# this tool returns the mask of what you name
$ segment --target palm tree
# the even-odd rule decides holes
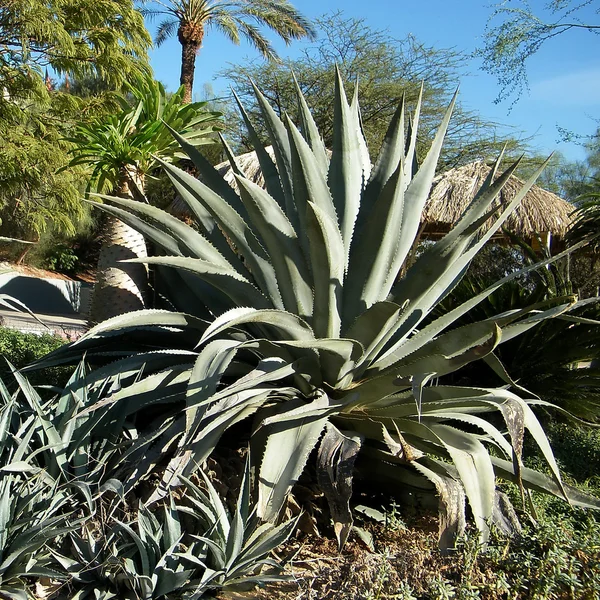
[[[144,187],[146,175],[155,167],[157,159],[173,160],[180,148],[165,123],[195,146],[214,142],[209,134],[220,128],[217,124],[220,113],[206,111],[206,103],[185,103],[183,86],[169,98],[162,84],[147,76],[137,78],[136,86],[129,86],[135,101],[132,106],[122,97],[122,112],[79,126],[69,141],[74,144],[70,166],[86,165],[92,168],[87,192],[113,193],[117,196],[145,202]],[[112,215],[104,226],[103,236],[105,241],[100,254],[89,316],[90,323],[94,324],[122,313],[144,308],[147,283],[147,270],[144,264],[120,262],[127,259],[147,257],[144,236]]]
[[[266,58],[270,60],[276,59],[277,55],[270,43],[261,33],[257,26],[265,26],[272,30],[288,44],[293,40],[307,36],[313,39],[316,33],[309,21],[298,12],[292,4],[284,0],[157,0],[154,2],[159,8],[144,9],[144,14],[149,16],[168,15],[159,25],[155,40],[157,47],[176,33],[182,48],[182,54],[180,84],[185,88],[184,102],[191,102],[196,57],[202,45],[203,39],[207,28],[213,27],[219,30],[235,44],[239,44],[241,35]]]

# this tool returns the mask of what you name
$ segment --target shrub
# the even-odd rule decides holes
[[[100,372],[112,378],[114,390],[98,400],[109,419],[121,412],[145,425],[157,454],[136,455],[137,469],[153,470],[164,452],[172,457],[151,500],[163,498],[173,484],[195,472],[231,427],[244,421],[251,432],[251,454],[257,475],[256,515],[268,522],[275,521],[314,450],[319,484],[329,501],[339,544],[343,546],[353,522],[349,508],[354,462],[360,452],[368,475],[411,496],[436,493],[440,496],[442,545],[451,545],[463,531],[467,498],[483,545],[493,521],[509,526],[495,482],[501,476],[596,508],[599,502],[564,486],[548,441],[527,400],[504,388],[480,388],[437,384],[439,379],[484,356],[492,360],[496,346],[577,305],[571,296],[553,298],[528,309],[496,315],[452,330],[452,325],[499,287],[537,266],[507,276],[440,317],[424,321],[461,278],[474,256],[504,223],[536,178],[532,178],[509,205],[491,212],[491,203],[516,168],[516,163],[498,176],[498,163],[454,229],[424,252],[405,270],[453,107],[449,107],[424,163],[414,164],[419,110],[412,121],[405,118],[403,105],[398,108],[373,169],[361,130],[357,97],[349,103],[338,75],[336,88],[332,154],[330,158],[301,93],[302,134],[288,118],[280,119],[257,89],[256,93],[274,150],[274,160],[260,144],[255,145],[267,189],[247,180],[232,157],[237,189],[232,189],[198,151],[177,134],[173,134],[198,168],[202,181],[169,164],[162,165],[199,223],[195,230],[156,207],[110,196],[100,208],[140,231],[158,248],[158,255],[141,261],[154,266],[157,295],[168,309],[139,311],[107,320],[48,360],[70,360],[85,352],[87,357],[123,357]],[[522,465],[524,431],[530,432],[551,471],[549,478]],[[251,139],[260,139],[248,121]],[[502,457],[489,455],[491,445]]]

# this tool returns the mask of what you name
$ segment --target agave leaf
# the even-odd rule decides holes
[[[483,322],[472,323],[449,331],[426,343],[409,354],[404,350],[404,346],[400,346],[397,351],[385,355],[385,359],[375,362],[366,373],[376,373],[391,369],[395,370],[408,363],[412,364],[418,359],[433,355],[441,355],[449,357],[453,357],[471,348],[484,345],[492,336],[497,338],[496,345],[502,341],[505,329],[501,329],[495,321],[481,321]],[[483,353],[479,358],[490,352]]]
[[[494,407],[502,413],[512,438],[514,451],[517,459],[516,466],[516,473],[519,474],[520,456],[523,442],[521,429],[526,428],[531,434],[534,440],[540,449],[552,473],[557,489],[563,489],[560,473],[549,442],[538,419],[525,401],[507,390],[500,389],[454,388],[442,387],[440,388],[428,388],[426,393],[428,398],[453,396],[458,397],[463,394],[466,401],[466,396],[470,395],[474,398],[478,397],[484,402]]]
[[[359,78],[357,77],[355,81],[354,90],[350,107],[352,113],[355,121],[355,128],[361,152],[361,157],[363,177],[365,182],[369,180],[372,168],[369,151],[365,138],[365,134],[363,126],[359,103]]]
[[[99,208],[116,216],[128,225],[140,231],[151,240],[163,248],[167,253],[189,255],[211,261],[218,265],[226,267],[231,265],[219,251],[200,233],[191,228],[175,217],[158,208],[132,200],[96,194],[96,195],[111,204],[94,204]],[[118,209],[123,206],[126,210]]]
[[[465,493],[462,484],[444,472],[443,467],[430,460],[426,462],[431,468],[419,461],[413,461],[410,465],[426,477],[435,485],[439,498],[439,545],[442,550],[448,551],[456,547],[456,542],[464,533],[466,528],[465,505]]]
[[[477,224],[484,218],[493,214],[497,209],[491,209],[492,203],[520,165],[520,159],[516,160],[496,179],[496,175],[504,155],[502,150],[482,185],[459,219],[452,228],[436,245],[426,252],[428,258],[421,261],[428,266],[435,262],[434,255],[439,259],[448,260],[448,257],[457,256],[463,252],[474,238],[478,229]]]
[[[502,380],[513,388],[525,394],[528,398],[537,397],[537,396],[528,390],[521,386],[511,378],[506,369],[495,353],[493,351],[482,359],[498,376]]]
[[[241,102],[235,91],[232,91],[235,100],[248,132],[251,143],[256,153],[265,182],[265,187],[268,192],[277,202],[282,209],[285,210],[286,204],[285,195],[276,165],[271,157],[264,147]]]
[[[309,455],[316,444],[327,422],[327,417],[312,417],[299,420],[296,416],[292,421],[288,422],[281,420],[275,423],[261,427],[261,436],[266,439],[259,472],[258,487],[257,516],[263,520],[271,522],[276,520],[291,488],[301,475]],[[294,402],[288,401],[285,406],[288,410],[305,404],[304,400],[300,399]],[[277,410],[278,415],[287,411]],[[253,441],[258,437],[254,435]]]
[[[424,83],[422,81],[419,94],[413,115],[409,116],[407,130],[407,134],[405,144],[405,158],[404,162],[405,176],[407,183],[411,181],[412,177],[416,174],[418,168],[417,157],[417,147],[418,127],[421,113],[424,87]]]
[[[417,172],[408,185],[404,195],[404,205],[400,233],[397,238],[398,242],[395,259],[390,269],[389,275],[392,284],[399,270],[404,263],[413,243],[419,228],[421,214],[430,191],[436,167],[444,139],[457,97],[456,91],[444,116],[425,159]],[[407,157],[406,165],[410,166],[410,157]]]
[[[235,253],[230,245],[217,226],[218,222],[203,202],[198,199],[198,191],[205,188],[205,195],[217,195],[204,184],[199,185],[199,181],[190,175],[167,162],[158,160],[169,177],[181,199],[186,203],[194,215],[201,232],[206,238],[225,258],[239,273],[247,277],[249,274],[243,263]],[[227,204],[219,196],[221,206]],[[235,212],[230,206],[223,209]]]
[[[244,543],[245,523],[239,510],[235,510],[230,525],[230,529],[226,544],[226,552],[225,550],[226,561],[224,566],[226,570],[230,570],[237,561]]]
[[[196,198],[196,202],[201,202],[212,215],[223,231],[226,231],[229,238],[247,262],[261,290],[269,297],[276,307],[281,308],[282,306],[280,293],[278,289],[275,273],[269,257],[251,229],[247,224],[249,220],[245,207],[243,215],[230,206],[220,195],[198,180],[174,166],[165,163],[163,166],[176,187],[180,194]],[[246,269],[242,269],[241,274],[246,273]],[[243,208],[243,203],[238,198],[239,202]]]
[[[292,162],[288,136],[285,126],[258,88],[251,82],[256,96],[259,108],[261,111],[274,152],[279,177],[284,194],[285,204],[284,203],[285,211],[294,229],[298,231],[299,223],[293,196],[293,182],[291,178],[291,166]]]
[[[204,471],[200,471],[200,473],[208,492],[208,499],[215,518],[215,523],[221,539],[225,540],[229,537],[230,531],[230,523],[226,507],[220,497],[210,480]],[[189,485],[189,479],[185,480],[186,485]]]
[[[129,259],[123,262],[134,263],[140,263],[161,265],[187,271],[203,279],[228,296],[235,307],[247,303],[259,309],[274,308],[264,295],[247,279],[231,268],[223,268],[205,260],[175,256],[171,257],[149,257],[138,259]]]
[[[294,73],[292,73],[293,78],[296,89],[299,106],[299,113],[301,128],[305,138],[308,142],[313,155],[316,160],[316,166],[320,169],[323,176],[327,177],[327,170],[329,163],[329,158],[326,151],[325,145],[315,123],[314,119],[299,85]]]
[[[276,346],[293,349],[311,349],[319,353],[320,367],[325,381],[331,385],[337,387],[344,387],[344,379],[359,360],[363,354],[364,350],[361,344],[352,339],[334,339],[318,339],[310,341],[282,341],[276,342]]]
[[[245,173],[243,172],[238,164],[237,159],[231,148],[221,133],[219,133],[219,138],[224,150],[231,169],[233,173],[239,176],[247,178]]]
[[[123,388],[92,404],[81,411],[76,415],[79,418],[100,410],[100,419],[109,420],[116,416],[108,411],[119,403],[118,419],[122,420],[127,416],[135,413],[143,408],[158,403],[170,402],[181,399],[185,391],[190,375],[190,369],[188,365],[178,365],[177,367],[148,376]]]
[[[188,384],[186,395],[186,435],[184,439],[190,439],[194,437],[200,420],[204,413],[204,409],[198,406],[198,404],[212,397],[215,393],[223,375],[233,359],[241,342],[225,340],[214,340],[205,346],[195,362]]]
[[[317,474],[319,485],[328,501],[334,523],[334,528],[340,552],[345,545],[352,527],[353,521],[349,503],[352,492],[353,467],[362,442],[361,436],[347,432],[342,432],[328,422],[320,444],[317,461]]]
[[[115,519],[115,525],[116,529],[121,531],[131,538],[131,539],[137,548],[142,567],[140,575],[150,576],[152,571],[150,565],[150,558],[148,552],[148,547],[142,540],[138,534],[127,524]]]
[[[577,247],[573,247],[555,256],[539,262],[530,266],[514,272],[499,280],[477,295],[447,313],[436,319],[405,341],[399,341],[394,348],[389,349],[389,354],[394,353],[399,346],[402,345],[402,352],[405,356],[432,339],[439,333],[454,323],[461,317],[484,300],[503,285],[517,278],[554,262],[569,255]],[[381,358],[381,364],[384,364],[385,354]]]
[[[44,323],[40,320],[38,316],[31,311],[25,304],[16,298],[6,294],[0,294],[0,305],[12,310],[19,312],[26,312],[32,317],[40,324],[49,329],[48,325]]]
[[[380,149],[379,154],[363,197],[359,214],[358,226],[365,222],[372,209],[373,205],[390,177],[404,161],[405,147],[405,97],[404,95],[389,124]],[[361,232],[357,228],[357,233]]]
[[[229,577],[233,579],[242,573],[255,570],[252,567],[263,560],[270,552],[289,539],[295,528],[298,522],[299,517],[286,521],[275,527],[268,523],[264,524],[256,530],[244,545],[244,547],[237,560],[230,572]],[[265,575],[258,575],[258,581],[264,581]],[[245,581],[252,581],[252,578],[244,578]],[[280,567],[277,563],[275,566]]]
[[[102,333],[121,330],[127,327],[144,327],[157,325],[168,327],[190,327],[203,331],[206,329],[206,322],[193,316],[165,310],[149,309],[127,313],[108,319],[92,328],[71,345],[80,345],[85,341]]]
[[[42,407],[42,400],[29,382],[12,364],[8,363],[15,378],[21,390],[37,417],[36,430],[38,425],[43,431],[49,447],[52,448],[52,457],[59,471],[64,477],[68,477],[66,470],[67,468],[67,462],[64,450],[66,445],[53,424],[47,417]],[[55,478],[58,474],[54,472],[52,474]]]
[[[189,441],[170,462],[165,471],[161,484],[149,499],[148,503],[156,502],[165,496],[171,486],[179,485],[180,474],[189,475],[210,455],[221,436],[229,427],[255,413],[275,390],[268,383],[293,375],[296,365],[288,365],[276,360],[263,360],[254,371],[231,386],[210,397],[211,404],[204,412],[195,429],[195,435],[192,439],[188,434]],[[283,391],[279,388],[277,392],[281,395]],[[198,405],[194,405],[191,409],[195,410]]]
[[[2,595],[6,596],[7,600],[29,600],[30,596],[25,589],[19,589],[15,587],[11,587],[3,586],[2,591]]]
[[[411,268],[404,281],[403,286],[398,288],[400,294],[392,294],[395,301],[401,302],[409,298],[410,304],[397,335],[401,342],[414,328],[431,309],[459,280],[473,258],[482,247],[498,230],[519,204],[531,187],[545,166],[545,163],[523,186],[486,232],[463,253],[445,268],[444,272],[436,278],[428,279],[429,283],[419,275],[421,269],[425,269],[426,265],[417,261]],[[414,289],[409,282],[409,276],[415,283]],[[435,282],[432,286],[431,281]]]
[[[551,494],[562,498],[567,497],[570,504],[584,508],[591,509],[600,510],[600,499],[597,498],[578,489],[564,484],[560,487],[555,480],[555,479],[527,467],[522,467],[521,477],[526,484],[528,488],[538,491]],[[511,461],[506,460],[492,456],[491,459],[494,469],[498,476],[518,484],[518,477],[515,473],[514,466]]]
[[[265,410],[258,414],[255,420],[257,423],[254,428],[254,432],[260,432],[261,429],[269,427],[279,423],[285,423],[290,426],[296,421],[301,422],[328,417],[339,412],[344,407],[352,401],[354,395],[349,395],[342,399],[338,400],[334,400],[330,398],[325,393],[320,393],[316,398],[307,403],[305,399],[301,398],[293,398],[286,401],[285,410],[272,413],[273,411]]]
[[[507,456],[512,456],[513,452],[512,446],[498,429],[487,420],[478,416],[456,410],[447,411],[443,409],[430,409],[424,415],[422,412],[422,422],[427,423],[432,423],[439,419],[442,421],[453,421],[462,422],[476,427],[485,432],[491,441],[504,451]]]
[[[292,162],[294,191],[294,195],[300,227],[297,231],[306,256],[309,256],[308,240],[306,233],[307,225],[308,203],[310,202],[318,206],[331,220],[337,226],[337,217],[329,188],[327,184],[326,177],[306,141],[288,117],[286,123],[289,134]]]
[[[403,171],[401,163],[385,184],[378,198],[373,204],[371,211],[365,218],[362,235],[354,238],[351,248],[347,282],[344,299],[344,318],[347,323],[353,321],[355,317],[377,302],[385,300],[392,286],[388,281],[392,266],[396,259],[399,234],[402,224],[405,207],[404,202],[405,185],[403,179]],[[373,240],[377,240],[377,252],[373,252]],[[366,255],[371,255],[373,260],[365,260]]]
[[[314,291],[313,328],[317,337],[324,338],[336,338],[340,336],[341,323],[342,286],[344,278],[344,262],[345,258],[343,240],[336,223],[325,212],[312,202],[308,202],[307,225],[307,233],[310,244],[310,253],[314,283]]]
[[[495,485],[495,476],[490,457],[486,449],[474,436],[449,426],[441,424],[437,425],[431,424],[428,428],[433,434],[445,447],[458,471],[472,510],[476,525],[479,531],[481,543],[485,544],[489,536],[489,522],[493,513]]]
[[[344,268],[347,267],[352,237],[356,219],[359,211],[360,200],[364,185],[366,181],[363,170],[363,152],[360,140],[361,135],[357,127],[357,119],[348,103],[339,69],[336,66],[336,81],[334,105],[333,144],[332,154],[329,166],[328,181],[335,207],[344,244],[345,254]]]
[[[576,303],[576,297],[572,296],[569,303],[559,305],[550,309],[543,311],[532,311],[533,314],[526,318],[516,323],[503,327],[503,341],[507,341],[521,334],[542,322],[548,319],[556,317],[571,309]],[[556,301],[561,299],[552,299]]]
[[[191,144],[174,129],[165,124],[172,135],[195,165],[202,177],[203,182],[218,196],[229,206],[245,220],[247,216],[245,209],[239,197],[231,187],[214,167],[195,146]],[[159,160],[160,164],[169,172],[173,172],[170,168],[170,164]],[[194,206],[189,206],[195,214]],[[184,202],[190,197],[186,196]]]
[[[191,569],[178,571],[174,571],[161,565],[161,567],[157,568],[157,573],[152,576],[156,578],[156,583],[153,590],[154,597],[167,597],[180,590],[190,581],[194,571]]]
[[[364,397],[363,403],[373,399],[380,398],[398,391],[403,387],[410,387],[418,376],[441,376],[452,372],[471,362],[479,359],[493,351],[501,339],[501,330],[495,324],[487,322],[483,332],[477,330],[476,334],[464,340],[442,340],[450,343],[435,347],[436,340],[432,341],[433,346],[431,352],[422,351],[416,352],[398,365],[393,364],[357,385],[354,390]]]
[[[403,309],[402,307],[392,302],[377,302],[359,316],[346,333],[345,337],[359,341],[365,349],[362,359],[358,362],[357,367],[368,368],[370,361],[379,354],[389,335],[394,329],[399,316]]]
[[[200,341],[200,345],[225,330],[231,328],[254,323],[273,327],[279,331],[285,339],[302,341],[315,339],[314,333],[308,324],[301,318],[289,312],[274,310],[257,310],[243,307],[231,310],[218,317],[214,321],[205,331]]]
[[[312,294],[310,273],[297,236],[297,231],[289,220],[287,216],[268,193],[259,186],[249,181],[238,177],[237,181],[241,196],[249,214],[251,221],[259,234],[270,257],[277,277],[278,285],[285,308],[303,317],[310,317],[312,313]]]

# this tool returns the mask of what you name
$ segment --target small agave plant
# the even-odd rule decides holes
[[[362,454],[365,474],[385,483],[392,493],[429,487],[440,496],[443,545],[450,545],[463,528],[466,500],[484,544],[492,522],[503,523],[495,478],[503,477],[598,509],[598,501],[577,495],[564,485],[547,439],[528,401],[507,388],[487,389],[443,384],[445,376],[482,357],[501,372],[493,349],[542,321],[570,310],[576,299],[565,297],[453,329],[453,323],[515,275],[510,275],[437,319],[430,313],[462,277],[476,253],[498,231],[532,185],[534,176],[508,206],[492,210],[492,201],[517,167],[516,163],[498,175],[499,161],[454,229],[408,265],[454,103],[449,108],[423,162],[417,165],[416,152],[420,102],[409,120],[402,103],[393,118],[373,167],[361,129],[357,95],[348,103],[339,73],[335,93],[333,145],[329,154],[300,91],[300,130],[285,116],[279,117],[257,88],[256,93],[275,156],[272,160],[240,104],[265,180],[265,189],[247,179],[231,155],[237,189],[231,188],[191,144],[173,133],[200,172],[199,180],[168,163],[162,165],[198,222],[193,229],[158,208],[108,196],[101,208],[142,232],[158,250],[158,255],[144,260],[156,270],[157,291],[172,309],[136,311],[102,323],[61,354],[107,353],[119,333],[127,333],[127,344],[118,346],[123,359],[112,366],[115,378],[120,370],[145,364],[145,374],[132,382],[122,378],[120,391],[103,403],[135,401],[142,392],[153,404],[183,400],[186,410],[171,415],[155,439],[173,455],[154,500],[191,473],[209,456],[227,429],[243,420],[251,424],[251,446],[257,485],[256,512],[263,521],[275,521],[315,448],[319,481],[329,500],[339,543],[343,546],[351,527],[350,500],[355,459]],[[553,474],[549,478],[522,466],[524,431],[531,433]]]

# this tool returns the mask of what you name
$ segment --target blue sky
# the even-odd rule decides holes
[[[494,104],[499,88],[495,78],[481,71],[479,62],[473,59],[465,62],[459,98],[466,108],[478,111],[484,118],[515,128],[514,134],[521,131],[525,137],[534,136],[532,145],[543,154],[558,150],[571,159],[582,159],[585,153],[580,146],[559,141],[557,126],[582,134],[592,133],[600,116],[600,37],[581,30],[565,33],[546,43],[528,63],[529,89],[515,105],[510,99],[499,104]],[[452,48],[469,53],[482,44],[486,23],[493,10],[490,3],[470,0],[425,0],[408,3],[397,0],[344,0],[298,0],[293,4],[308,17],[313,19],[325,13],[343,9],[343,16],[365,18],[371,28],[387,30],[391,36],[402,38],[410,33],[425,44],[441,48]],[[196,62],[195,91],[201,94],[203,83],[212,83],[216,95],[227,92],[227,82],[215,78],[216,74],[230,63],[240,63],[246,58],[261,60],[257,52],[246,44],[236,47],[214,30],[208,30],[204,43]],[[151,60],[156,76],[171,89],[179,87],[180,47],[175,38],[152,52]],[[301,41],[288,47],[271,38],[281,56],[296,56],[304,46]],[[548,0],[530,0],[531,7],[540,13]],[[591,20],[597,21],[596,6],[588,10]],[[153,34],[157,23],[149,23],[149,28]]]

